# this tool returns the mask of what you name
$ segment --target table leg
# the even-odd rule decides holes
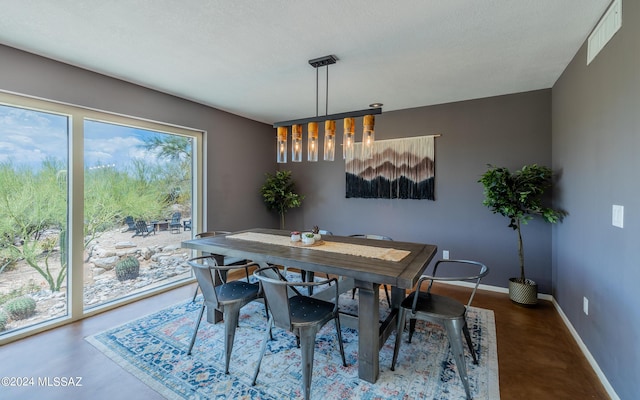
[[[379,284],[369,282],[365,282],[356,280],[355,285],[358,289],[359,302],[358,321],[358,330],[359,338],[358,349],[359,353],[358,358],[358,372],[359,378],[375,384],[379,374],[379,358],[380,338],[379,315]]]

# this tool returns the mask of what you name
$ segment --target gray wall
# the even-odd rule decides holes
[[[275,140],[270,126],[240,117],[192,102],[24,52],[0,44],[0,89],[62,102],[203,130],[207,132],[206,143],[207,147],[206,184],[208,188],[208,212],[207,225],[209,229],[237,230],[257,226],[277,227],[277,217],[267,212],[260,197],[259,189],[264,179],[264,171],[275,171]],[[274,148],[272,152],[264,150],[269,148]]]
[[[301,209],[294,209],[288,213],[286,223],[288,229],[307,229],[315,225],[341,235],[360,233],[384,234],[398,240],[433,243],[439,246],[439,258],[443,249],[449,250],[451,258],[467,258],[485,262],[492,270],[485,283],[505,287],[509,277],[519,275],[516,232],[507,227],[508,220],[483,206],[482,187],[477,181],[489,163],[516,169],[527,163],[551,164],[551,90],[541,90],[532,92],[389,112],[376,116],[376,139],[387,139],[435,134],[442,134],[436,141],[436,201],[419,200],[345,199],[345,180],[344,161],[339,157],[333,162],[307,162],[282,164],[280,168],[291,170],[300,193],[306,196]],[[528,275],[539,283],[542,292],[551,293],[551,226],[540,221],[533,221],[523,229]],[[362,126],[359,118],[356,138],[360,140]],[[342,126],[337,129],[341,140]]]
[[[590,65],[586,66],[586,46],[582,47],[552,89],[553,166],[563,172],[557,203],[571,213],[566,222],[556,227],[553,242],[554,263],[553,294],[621,399],[637,399],[640,394],[640,306],[639,293],[640,270],[638,253],[640,233],[640,188],[638,184],[640,135],[640,1],[624,1],[622,27]],[[624,205],[624,229],[612,227],[612,204]],[[582,312],[583,295],[589,299],[589,316]]]

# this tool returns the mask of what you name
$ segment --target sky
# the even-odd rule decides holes
[[[50,157],[66,162],[68,143],[68,122],[65,116],[0,105],[0,163],[10,162],[14,165],[22,165],[37,169],[41,166],[42,161]],[[150,157],[149,152],[139,146],[144,143],[145,138],[159,133],[151,131],[87,120],[85,124],[84,154],[85,160],[85,167],[92,168],[99,166],[108,166],[120,169],[124,168],[133,159],[145,159],[149,161],[156,157]]]

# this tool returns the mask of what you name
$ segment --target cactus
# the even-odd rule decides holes
[[[139,268],[140,264],[137,258],[130,256],[116,263],[115,270],[116,276],[119,281],[123,281],[137,278],[139,275]]]
[[[1,331],[5,330],[6,325],[8,321],[9,317],[8,315],[4,310],[0,309],[0,331]]]
[[[34,299],[30,297],[26,296],[21,296],[23,297],[18,297],[6,303],[4,308],[11,317],[16,320],[25,319],[29,317],[34,314],[36,307],[36,303]]]

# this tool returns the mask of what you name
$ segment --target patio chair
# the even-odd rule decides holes
[[[182,226],[181,221],[180,223],[181,217],[181,213],[179,212],[175,212],[172,216],[171,220],[169,223],[169,228],[172,234],[173,233],[180,233],[180,230]]]
[[[125,218],[125,222],[128,226],[127,232],[128,231],[135,231],[136,229],[136,225],[134,220],[132,216],[128,216],[126,217]]]
[[[155,236],[155,229],[154,225],[150,224],[148,224],[144,221],[142,220],[138,220],[135,224],[135,229],[136,231],[132,237],[139,236],[145,237],[151,234],[152,232]]]
[[[258,264],[248,263],[243,265],[221,266],[216,264],[215,258],[207,255],[189,259],[188,263],[192,268],[204,297],[204,302],[200,311],[187,353],[190,355],[196,339],[198,329],[205,310],[207,310],[207,321],[215,324],[215,311],[223,312],[223,317],[225,329],[225,374],[229,374],[229,366],[234,340],[236,328],[238,324],[240,309],[250,302],[261,298],[259,283],[248,283],[249,273],[249,267]],[[227,271],[239,268],[245,269],[247,281],[239,280],[227,281]],[[265,312],[268,307],[265,303]],[[200,263],[202,259],[206,264]]]
[[[309,400],[312,375],[315,341],[316,334],[326,323],[333,319],[335,323],[337,335],[343,366],[347,367],[344,351],[340,327],[338,308],[338,301],[339,297],[337,279],[334,278],[320,282],[288,282],[282,275],[277,266],[270,266],[254,271],[254,276],[259,279],[266,301],[271,312],[265,336],[262,344],[261,351],[254,375],[252,384],[255,386],[260,367],[273,326],[286,330],[295,334],[301,348],[304,396],[305,400]],[[295,286],[316,286],[325,285],[331,282],[335,282],[335,303],[325,301],[302,295],[296,290]],[[290,290],[294,292],[293,296],[289,297]]]
[[[390,370],[394,370],[400,348],[402,333],[404,329],[406,316],[410,318],[409,341],[410,344],[415,328],[416,319],[432,322],[444,326],[449,340],[450,348],[453,354],[458,372],[466,391],[467,399],[471,399],[471,395],[466,368],[462,338],[463,333],[473,360],[474,364],[478,364],[468,328],[466,318],[466,311],[470,306],[481,279],[488,274],[489,270],[485,265],[479,262],[466,260],[438,260],[434,266],[433,275],[424,275],[417,281],[416,290],[404,299],[399,310],[394,351]],[[438,280],[443,281],[472,281],[474,285],[467,304],[465,305],[449,297],[431,293],[433,282]],[[462,270],[464,274],[435,277],[439,265],[445,263],[450,267],[455,266],[457,273]],[[421,291],[421,285],[426,281],[430,281],[426,291]]]

